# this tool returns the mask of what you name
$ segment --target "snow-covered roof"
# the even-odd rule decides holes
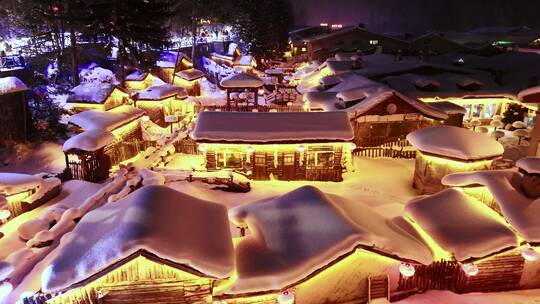
[[[444,250],[453,254],[457,261],[463,261],[472,258],[481,258],[504,249],[519,246],[518,238],[495,211],[491,210],[481,202],[455,189],[448,189],[433,195],[421,197],[413,200],[405,206],[406,215],[416,222]]]
[[[252,66],[252,65],[255,60],[252,55],[241,55],[243,56],[239,56],[234,62],[234,65],[237,66]]]
[[[90,83],[84,83],[77,86],[72,89],[72,93],[67,99],[67,103],[85,103],[100,104],[104,102],[117,87],[113,84],[107,83],[99,83],[94,82]]]
[[[174,52],[162,51],[156,63],[157,68],[158,67],[165,68],[175,68],[176,63],[180,63],[183,59],[188,60],[186,61],[191,62],[191,60],[182,52]]]
[[[190,81],[201,78],[205,76],[203,72],[197,69],[191,68],[189,69],[183,70],[176,73],[177,76],[183,79]]]
[[[74,136],[70,138],[64,143],[63,147],[63,151],[77,150],[86,151],[90,152],[98,150],[114,142],[115,138],[113,134],[108,131],[101,129],[90,129]]]
[[[440,110],[449,115],[456,114],[466,114],[466,109],[454,103],[447,101],[439,101],[437,102],[433,102],[427,103],[431,106]]]
[[[312,186],[305,186],[278,197],[273,197],[229,210],[229,216],[233,222],[247,224],[251,234],[241,239],[236,248],[236,257],[238,280],[226,293],[236,293],[275,290],[281,289],[307,277],[314,272],[330,264],[338,258],[350,253],[359,246],[367,250],[373,249],[384,252],[397,258],[417,261],[424,264],[430,264],[433,259],[430,251],[421,241],[361,202],[349,200],[343,197],[323,192]]]
[[[43,179],[37,175],[33,175],[16,173],[0,173],[0,195],[7,195],[7,196],[34,189],[39,186],[43,183]]]
[[[292,74],[292,79],[298,79],[304,75],[309,73],[317,69],[320,65],[320,63],[316,61],[314,61],[304,66],[303,67],[298,69],[297,71]]]
[[[148,77],[149,73],[148,72],[144,72],[136,71],[126,76],[125,80],[128,81],[143,81]]]
[[[331,60],[327,60],[326,63],[327,66],[330,71],[335,74],[342,72],[348,71],[352,69],[352,61],[350,60],[345,61]]]
[[[8,76],[10,77],[6,77],[0,78],[0,95],[2,95],[19,92],[28,90],[28,88],[19,78],[12,76]]]
[[[503,147],[499,142],[485,134],[476,132],[464,128],[442,125],[417,130],[407,135],[407,140],[417,149],[424,153],[431,154],[461,161],[474,161],[494,158],[502,155],[504,151]]]
[[[331,141],[349,141],[353,139],[353,131],[349,120],[345,112],[267,112],[263,113],[243,112],[201,112],[199,116],[192,137],[197,140],[202,141],[227,142],[266,143],[295,141],[296,142]]]
[[[516,166],[522,170],[530,174],[540,174],[540,157],[526,157],[521,159],[516,162]]]
[[[342,91],[336,94],[336,97],[346,102],[353,101],[362,100],[366,98],[367,98],[365,91],[363,88],[355,88],[357,89],[353,89]]]
[[[512,225],[525,240],[532,243],[536,243],[540,242],[540,198],[534,199],[528,197],[520,190],[520,186],[522,178],[521,174],[513,170],[490,170],[486,171],[481,171],[462,173],[456,173],[445,176],[442,180],[443,185],[462,187],[465,186],[474,186],[481,185],[486,186],[499,206],[502,214],[507,221]]]
[[[271,75],[282,75],[284,74],[284,70],[279,68],[274,68],[270,69],[266,69],[264,72],[266,73],[264,74]]]
[[[263,86],[263,81],[259,77],[245,73],[241,73],[232,75],[221,80],[220,86],[224,88],[258,88]]]
[[[176,97],[181,99],[189,97],[188,96],[184,88],[171,84],[164,84],[160,85],[154,85],[147,88],[137,93],[137,100],[155,100],[157,101],[176,96]]]
[[[518,99],[524,102],[536,102],[540,103],[540,86],[536,86],[520,91],[518,94]],[[537,98],[532,98],[535,97]]]
[[[142,110],[128,105],[123,105],[108,111],[90,110],[78,113],[69,117],[68,123],[75,125],[85,130],[100,129],[108,131],[112,131],[117,128],[142,116],[146,113]]]
[[[95,209],[84,216],[70,234],[67,240],[61,242],[58,248],[51,253],[54,257],[42,276],[42,289],[48,292],[62,290],[80,282],[139,251],[143,250],[176,264],[189,267],[207,276],[222,278],[230,276],[234,268],[233,247],[226,207],[196,198],[164,186],[145,186],[117,202]]]

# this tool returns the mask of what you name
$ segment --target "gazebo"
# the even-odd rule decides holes
[[[231,93],[235,92],[242,93],[248,93],[244,99],[249,100],[252,93],[253,97],[253,101],[255,105],[258,105],[258,90],[263,87],[263,81],[258,77],[250,74],[244,73],[239,73],[223,79],[220,83],[220,86],[226,90],[227,94],[227,105],[231,106],[230,105],[231,99]]]
[[[495,140],[484,134],[457,127],[443,125],[439,126],[421,129],[407,135],[407,140],[418,150],[417,152],[413,185],[421,194],[432,194],[447,188],[441,184],[442,177],[452,173],[485,170],[490,169],[493,160],[501,157],[504,151],[503,146]]]

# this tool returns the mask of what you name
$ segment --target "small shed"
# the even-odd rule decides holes
[[[142,72],[136,71],[126,76],[125,82],[125,87],[128,92],[132,92],[144,90],[149,87],[155,85],[164,84],[164,82],[159,78],[148,72]]]
[[[183,70],[176,73],[174,79],[174,84],[184,88],[190,96],[201,96],[201,79],[206,75],[201,71],[197,69],[191,68],[189,69]]]
[[[467,110],[455,103],[448,101],[436,101],[434,102],[430,102],[429,105],[440,110],[448,115],[448,119],[444,120],[444,124],[452,126],[461,127],[463,126],[463,121],[464,117],[467,112]]]
[[[188,95],[185,89],[179,86],[172,84],[165,84],[161,85],[156,85],[134,94],[132,97],[135,103],[136,107],[145,111],[152,121],[162,126],[166,126],[165,117],[169,115],[174,115],[179,112],[183,114],[194,111],[194,106],[187,100]]]
[[[240,73],[228,77],[221,80],[220,86],[226,90],[227,98],[227,104],[230,106],[232,100],[231,93],[235,92],[238,93],[247,93],[245,98],[241,98],[247,102],[253,102],[257,107],[258,103],[258,90],[262,88],[264,84],[262,80],[257,76],[245,73]],[[233,101],[238,102],[238,99]]]
[[[69,235],[70,241],[61,242],[53,253],[41,286],[43,291],[55,295],[47,304],[138,303],[206,303],[211,296],[214,284],[231,276],[234,268],[234,251],[226,206],[198,199],[164,186],[145,186],[117,202],[95,209],[84,216]]]
[[[421,194],[428,194],[435,193],[445,188],[441,183],[442,178],[447,175],[452,173],[481,170],[489,170],[493,160],[501,157],[504,151],[503,146],[497,141],[485,134],[475,132],[467,129],[450,126],[437,126],[418,130],[407,135],[407,139],[417,151],[413,187],[417,189]]]
[[[28,87],[19,79],[15,77],[5,77],[0,79],[0,125],[2,126],[0,129],[0,145],[9,141],[22,141],[27,140],[29,131],[32,126],[31,114],[28,105]]]
[[[241,112],[201,112],[199,116],[195,129],[192,135],[199,145],[199,149],[204,152],[207,170],[212,171],[223,169],[232,169],[246,174],[256,180],[266,180],[274,178],[282,180],[304,180],[341,181],[343,172],[346,168],[350,160],[351,148],[350,142],[353,137],[352,129],[346,113],[340,112],[319,113],[315,112],[267,112],[263,113]]]
[[[127,91],[113,84],[107,83],[83,83],[73,88],[70,95],[67,99],[68,104],[72,105],[72,109],[76,112],[80,112],[92,109],[106,111],[119,106],[123,104],[127,104],[129,100],[129,95]]]

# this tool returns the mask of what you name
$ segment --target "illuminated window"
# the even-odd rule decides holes
[[[241,168],[242,166],[242,153],[240,152],[231,152],[227,151],[229,152],[218,152],[217,155],[217,167],[220,168]]]
[[[306,52],[307,49],[304,47],[302,47],[301,51],[304,52]]]
[[[369,41],[370,45],[378,45],[379,43],[379,41],[377,40],[371,40]]]
[[[315,151],[317,152],[313,152],[309,153],[308,158],[308,168],[324,168],[331,167],[333,166],[334,158],[334,152],[332,151]]]

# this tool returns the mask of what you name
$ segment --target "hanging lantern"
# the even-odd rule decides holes
[[[303,145],[299,145],[297,148],[297,151],[300,153],[304,153],[306,149],[307,148]]]
[[[145,122],[149,122],[150,120],[149,116],[146,116],[146,115],[142,117],[142,121]]]
[[[415,270],[414,266],[408,263],[401,263],[399,267],[399,270],[401,274],[405,277],[411,277],[415,274]]]
[[[352,151],[356,149],[357,147],[355,143],[350,143],[350,150]]]
[[[206,146],[205,144],[201,144],[198,146],[198,150],[203,153],[206,151]]]
[[[294,304],[294,295],[293,293],[288,291],[285,291],[278,295],[277,299],[279,304]]]
[[[528,261],[536,261],[540,258],[540,254],[533,248],[531,247],[528,247],[521,249],[521,254],[524,259]]]
[[[0,283],[0,301],[4,299],[13,289],[13,287],[11,283],[7,282],[2,282],[4,283]]]
[[[248,145],[250,146],[247,146],[246,151],[249,155],[250,154],[254,152],[254,149],[252,145]]]
[[[462,265],[462,269],[467,276],[474,276],[478,274],[479,270],[477,266],[475,264],[471,263],[467,263]]]

